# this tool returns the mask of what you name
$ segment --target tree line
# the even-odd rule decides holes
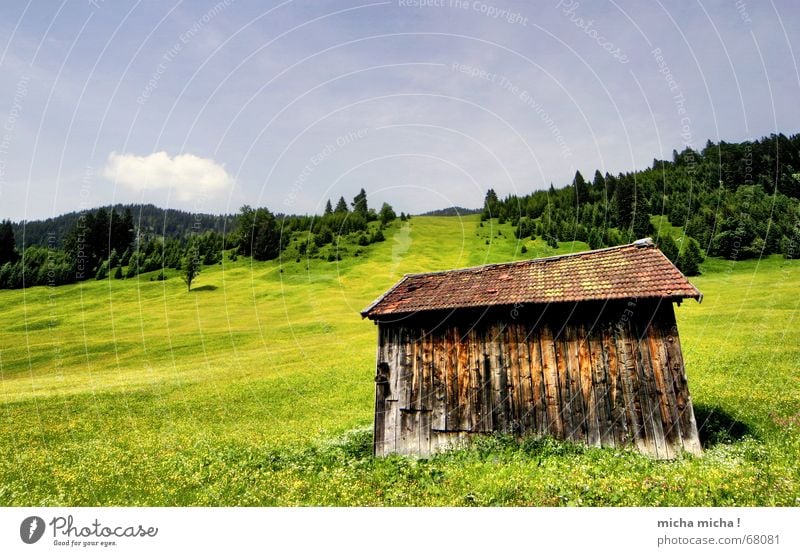
[[[106,208],[107,212],[114,211],[121,215],[130,212],[138,234],[146,236],[180,237],[191,234],[195,229],[212,230],[221,233],[229,232],[232,224],[230,215],[218,215],[199,213],[192,213],[176,209],[164,209],[151,204],[116,204]],[[76,225],[79,219],[86,212],[71,212],[42,220],[23,221],[12,224],[17,249],[21,251],[31,245],[47,246],[54,236],[57,246],[61,248],[68,234]]]
[[[256,260],[267,260],[274,259],[291,245],[294,254],[305,257],[322,256],[331,260],[338,245],[345,241],[362,247],[385,240],[384,229],[398,217],[391,205],[384,203],[378,211],[369,207],[366,191],[362,188],[349,205],[342,196],[335,206],[328,200],[321,216],[296,216],[274,215],[264,208],[254,209],[249,206],[243,206],[237,218],[236,239],[238,255],[251,256]],[[401,212],[400,219],[405,221],[408,216]],[[330,247],[325,254],[322,250],[326,246]]]
[[[0,222],[0,288],[10,289],[41,285],[55,286],[91,279],[124,279],[159,270],[150,280],[163,280],[167,269],[179,271],[189,288],[203,267],[221,263],[226,252],[233,262],[241,255],[262,261],[275,259],[291,247],[293,256],[317,257],[332,260],[340,259],[344,249],[335,249],[343,240],[362,247],[385,239],[382,231],[398,217],[387,202],[377,211],[368,207],[366,191],[362,188],[349,206],[342,196],[334,209],[329,200],[322,216],[275,215],[266,208],[242,207],[238,215],[225,218],[222,233],[214,226],[204,230],[201,224],[209,218],[196,219],[188,228],[182,220],[163,224],[159,234],[157,222],[149,221],[144,225],[134,220],[130,206],[120,212],[114,207],[78,213],[61,239],[54,230],[38,238],[39,243],[19,249],[11,221]]]
[[[672,160],[654,160],[651,166],[644,170],[613,175],[596,171],[591,181],[585,179],[578,170],[570,184],[558,189],[551,184],[550,189],[521,196],[511,195],[501,200],[491,188],[485,198],[482,219],[497,218],[502,222],[509,221],[516,227],[517,237],[540,237],[554,248],[562,241],[584,241],[593,249],[627,243],[654,234],[650,216],[665,215],[672,225],[684,228],[685,236],[679,247],[666,233],[656,239],[660,247],[687,275],[695,274],[705,254],[735,260],[780,253],[790,257],[796,252],[800,229],[800,134],[789,137],[782,134],[742,143],[708,142],[700,152],[687,147],[681,152],[673,151]]]

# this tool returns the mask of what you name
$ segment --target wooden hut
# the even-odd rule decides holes
[[[659,458],[672,458],[682,450],[697,454],[701,451],[672,304],[689,297],[701,301],[702,295],[648,238],[633,244],[555,257],[406,276],[360,313],[378,325],[374,450],[377,456],[395,453],[424,456],[471,435],[499,431],[517,434],[547,435],[595,446],[632,446]]]

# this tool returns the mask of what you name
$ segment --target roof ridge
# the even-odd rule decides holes
[[[554,255],[532,259],[526,259],[515,261],[511,261],[496,263],[487,263],[470,267],[464,267],[455,269],[425,272],[419,273],[407,273],[403,277],[412,277],[431,276],[443,274],[449,274],[487,269],[488,268],[508,266],[506,267],[518,266],[531,263],[552,261],[567,258],[590,255],[602,252],[621,250],[627,248],[654,248],[655,244],[644,244],[638,243],[651,238],[645,238],[632,243],[584,251]]]

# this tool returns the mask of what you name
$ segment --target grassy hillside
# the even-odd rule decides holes
[[[395,223],[384,241],[365,248],[363,254],[336,262],[305,259],[256,263],[244,258],[204,268],[190,293],[178,277],[151,283],[147,274],[132,280],[91,281],[68,286],[0,292],[0,307],[5,320],[0,336],[0,505],[539,504],[800,504],[800,383],[797,378],[800,350],[794,336],[800,299],[800,266],[778,257],[740,263],[709,260],[695,283],[706,296],[702,304],[687,302],[677,311],[692,392],[708,446],[705,457],[658,463],[631,452],[579,448],[548,441],[529,441],[519,445],[506,438],[489,438],[470,448],[419,461],[397,458],[369,458],[374,387],[375,327],[357,313],[407,272],[429,271],[587,249],[584,243],[562,243],[556,252],[537,240],[516,241],[511,224],[480,223],[478,217],[416,217],[407,224]]]

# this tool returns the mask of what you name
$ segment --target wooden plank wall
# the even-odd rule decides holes
[[[436,450],[467,438],[472,434],[499,431],[517,434],[547,435],[596,446],[633,446],[658,458],[672,458],[681,450],[700,454],[700,446],[671,302],[653,304],[632,302],[598,306],[581,304],[526,308],[513,319],[497,312],[470,319],[464,315],[441,318],[415,318],[391,324],[379,323],[378,370],[376,377],[375,455],[395,453],[426,456]]]

